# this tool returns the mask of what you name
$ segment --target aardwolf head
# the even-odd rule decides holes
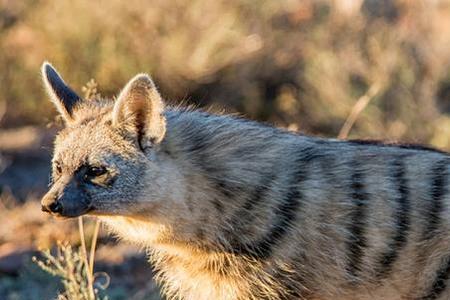
[[[100,215],[138,215],[145,212],[163,210],[163,201],[169,192],[166,186],[167,177],[161,174],[167,172],[165,165],[160,163],[159,146],[165,135],[165,118],[163,114],[163,102],[151,78],[145,74],[139,74],[128,82],[115,101],[98,99],[86,100],[78,96],[71,88],[67,86],[56,70],[48,63],[43,63],[42,74],[46,89],[52,101],[63,118],[66,126],[56,137],[52,166],[52,181],[50,189],[42,200],[42,210],[58,216],[67,217],[74,217],[89,213]]]

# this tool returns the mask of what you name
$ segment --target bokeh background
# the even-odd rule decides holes
[[[429,144],[450,151],[450,0],[229,0],[223,1],[193,0],[129,0],[87,1],[0,0],[0,299],[54,299],[61,286],[58,280],[37,268],[30,258],[41,248],[52,248],[57,240],[67,240],[76,246],[80,239],[74,221],[55,221],[40,212],[39,199],[46,190],[53,137],[58,128],[56,112],[44,93],[39,72],[42,60],[49,60],[80,95],[87,90],[113,98],[130,77],[139,72],[146,72],[152,75],[165,99],[172,104],[192,104],[219,112],[239,113],[249,118],[314,135],[336,137],[358,100],[367,103],[349,134],[350,138],[383,139]],[[133,246],[116,242],[101,231],[95,270],[108,272],[112,282],[106,291],[110,299],[158,299],[156,286],[151,279],[151,268],[146,265],[143,252]],[[89,224],[86,235],[91,234],[93,227]]]

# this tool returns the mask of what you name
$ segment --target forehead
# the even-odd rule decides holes
[[[60,131],[55,139],[54,156],[53,160],[61,162],[65,166],[69,168],[76,168],[85,163],[105,163],[110,158],[119,156],[124,157],[131,157],[135,151],[131,143],[123,138],[113,126],[109,114],[103,114],[92,118],[86,119]]]

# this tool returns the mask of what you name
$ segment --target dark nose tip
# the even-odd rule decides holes
[[[42,205],[41,207],[42,211],[47,212],[57,213],[61,213],[63,208],[61,204],[57,201],[53,202],[47,206]]]

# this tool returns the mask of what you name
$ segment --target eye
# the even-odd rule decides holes
[[[84,170],[83,179],[84,181],[94,185],[99,186],[106,188],[111,186],[114,181],[113,171],[108,170],[106,167],[100,166],[92,166],[86,165]]]
[[[92,179],[100,176],[105,174],[107,171],[105,167],[92,166],[88,166],[86,171],[85,174],[85,179]]]

